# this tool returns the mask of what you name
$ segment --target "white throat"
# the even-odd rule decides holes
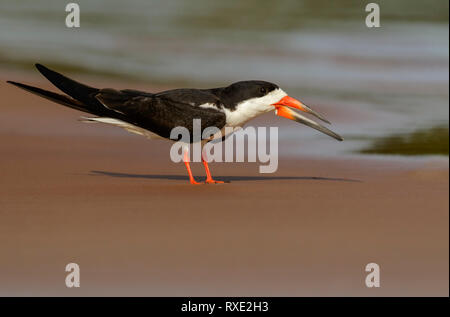
[[[240,126],[241,127],[247,122],[252,119],[260,115],[270,111],[275,110],[275,107],[271,105],[277,102],[287,95],[282,89],[279,88],[274,90],[262,97],[252,98],[239,103],[233,111],[225,108],[226,120],[228,126],[236,127]]]

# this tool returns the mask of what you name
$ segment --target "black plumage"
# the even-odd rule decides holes
[[[59,94],[16,82],[8,81],[12,84],[43,97],[63,105],[101,117],[114,118],[134,125],[152,132],[164,138],[170,138],[170,133],[174,127],[182,126],[189,130],[192,143],[193,129],[193,119],[201,119],[201,131],[208,127],[217,127],[220,131],[226,124],[226,116],[223,110],[227,109],[233,111],[239,102],[246,99],[263,96],[278,87],[273,84],[262,81],[254,81],[238,82],[226,87],[209,89],[177,89],[154,93],[145,92],[134,90],[99,89],[82,84],[47,68],[37,63],[36,68],[51,82],[68,96]]]
[[[62,105],[98,116],[93,118],[83,118],[83,121],[103,122],[121,127],[131,132],[151,138],[157,136],[168,139],[175,137],[174,141],[179,140],[187,143],[185,130],[172,135],[173,128],[184,127],[189,133],[190,142],[198,142],[205,131],[206,140],[202,140],[202,146],[214,138],[223,141],[226,135],[220,139],[221,134],[217,133],[211,139],[211,130],[204,130],[213,127],[227,133],[225,127],[239,127],[255,117],[274,110],[277,115],[306,125],[341,141],[342,137],[325,127],[313,121],[290,109],[296,109],[310,114],[328,123],[324,117],[299,101],[289,96],[275,84],[263,81],[240,81],[225,87],[209,89],[177,89],[154,93],[128,89],[118,90],[109,88],[101,89],[88,86],[66,77],[37,63],[36,68],[52,83],[67,95],[53,92],[20,83],[9,81],[9,83]],[[194,179],[189,162],[189,147],[183,145],[183,160],[186,166],[191,184],[200,184]],[[201,158],[207,176],[205,183],[212,184],[223,183],[212,178],[208,165],[207,153],[202,151]],[[199,119],[201,123],[201,127],[195,127]]]

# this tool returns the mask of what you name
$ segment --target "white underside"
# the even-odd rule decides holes
[[[129,132],[136,134],[141,135],[149,139],[166,139],[148,130],[139,127],[129,123],[117,119],[105,117],[81,117],[81,121],[84,122],[89,123],[93,123],[98,122],[112,125],[123,128]]]
[[[129,132],[143,136],[149,139],[154,139],[171,140],[160,136],[150,131],[145,129],[123,121],[122,120],[106,117],[81,117],[81,122],[90,123],[101,123],[113,125],[124,129]],[[227,134],[224,127],[219,132],[215,134],[210,138],[201,142],[206,143],[213,139],[221,138]],[[228,132],[229,135],[229,131]]]

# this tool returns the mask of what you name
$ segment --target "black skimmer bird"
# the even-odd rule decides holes
[[[194,119],[200,119],[202,132],[206,127],[216,127],[222,131],[227,127],[242,127],[245,123],[259,115],[275,110],[277,115],[302,123],[341,141],[342,137],[325,127],[292,110],[296,109],[310,114],[328,123],[323,117],[299,101],[289,96],[275,84],[263,81],[242,81],[234,83],[226,87],[209,89],[177,89],[154,93],[145,92],[127,89],[123,90],[93,88],[70,79],[39,64],[35,64],[39,72],[66,95],[60,94],[13,81],[7,81],[9,83],[57,103],[80,111],[89,113],[97,117],[83,118],[87,121],[107,123],[121,127],[129,131],[151,138],[157,137],[170,140],[170,135],[173,128],[181,126],[187,128],[192,136]],[[207,176],[206,183],[223,183],[213,179],[208,166],[207,159],[202,154],[202,160]],[[193,177],[189,163],[189,155],[184,155],[184,161],[192,184],[198,184]],[[201,140],[202,145],[211,140]],[[196,141],[191,138],[190,142]]]

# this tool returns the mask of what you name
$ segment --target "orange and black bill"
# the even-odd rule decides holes
[[[340,141],[344,141],[342,137],[329,129],[313,121],[290,109],[288,107],[294,108],[309,113],[326,122],[329,123],[329,121],[299,101],[291,97],[287,96],[276,103],[272,105],[276,107],[276,114],[289,119],[306,125],[317,130],[334,138]]]

